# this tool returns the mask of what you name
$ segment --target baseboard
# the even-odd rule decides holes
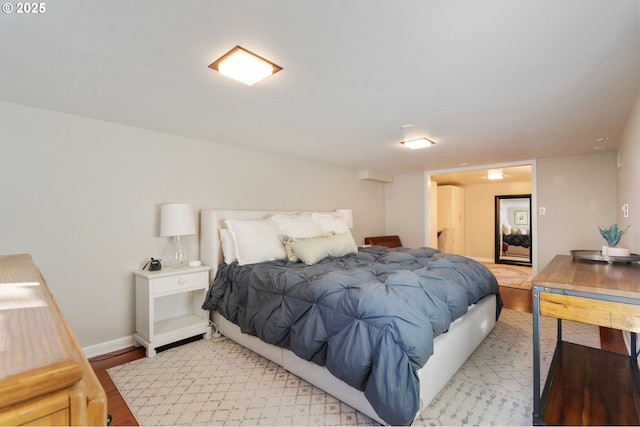
[[[86,347],[83,348],[86,357],[89,358],[98,356],[102,355],[127,348],[135,345],[134,338],[132,334],[131,336],[125,337],[110,341]]]

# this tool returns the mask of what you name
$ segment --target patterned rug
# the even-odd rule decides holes
[[[489,268],[496,278],[500,286],[529,290],[531,289],[532,271],[531,267],[513,265],[489,263],[482,263]]]
[[[141,359],[107,370],[140,425],[378,425],[374,421],[278,366],[229,340],[223,339],[218,341],[202,340],[164,351],[153,358]],[[412,425],[532,425],[532,315],[504,309],[496,327],[430,405],[419,416]],[[599,329],[594,326],[564,321],[563,332],[565,340],[599,348]],[[543,374],[548,371],[555,344],[555,319],[541,318],[541,360]]]

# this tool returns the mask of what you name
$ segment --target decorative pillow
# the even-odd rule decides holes
[[[277,260],[286,258],[286,252],[280,238],[281,233],[279,228],[273,219],[264,219],[262,220],[226,220],[225,222],[233,238],[236,251],[236,255],[239,265],[253,264],[261,262]]]
[[[301,239],[292,239],[290,244],[292,252],[303,261],[306,265],[312,265],[317,263],[328,256],[338,257],[350,254],[357,253],[358,249],[356,244],[350,232],[346,232],[325,237],[321,237]]]
[[[285,235],[283,233],[282,239],[285,249],[287,255],[287,259],[291,262],[297,262],[300,260],[297,256],[293,251],[291,244],[292,242],[297,241],[303,240],[316,239],[322,237],[327,237],[334,236],[336,233],[330,233],[320,236],[306,237],[294,238],[296,237]]]
[[[311,215],[318,228],[319,228],[320,234],[325,234],[333,232],[339,234],[339,233],[350,232],[350,231],[346,223],[342,217],[338,217],[328,214],[323,214],[315,212],[311,214]]]
[[[284,235],[295,238],[317,237],[321,235],[320,230],[309,213],[304,214],[292,215],[275,215],[270,217],[276,222],[282,233]]]
[[[237,260],[236,255],[236,251],[234,242],[233,237],[227,227],[219,230],[221,246],[224,260],[225,264],[231,264]]]

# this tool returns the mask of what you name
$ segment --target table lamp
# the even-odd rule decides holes
[[[352,209],[335,209],[335,213],[342,217],[349,228],[352,229],[354,228],[353,213]]]
[[[190,204],[179,203],[165,204],[161,206],[161,214],[160,237],[172,237],[171,257],[167,262],[170,267],[185,267],[189,260],[187,248],[182,244],[181,236],[196,234],[196,229],[193,209]]]

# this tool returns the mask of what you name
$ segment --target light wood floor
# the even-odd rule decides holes
[[[126,349],[89,359],[92,366],[104,388],[107,395],[108,405],[108,412],[112,418],[111,425],[126,426],[138,426],[137,422],[119,393],[106,371],[109,368],[130,362],[145,357],[145,351],[143,347]],[[501,287],[500,291],[504,303],[504,307],[518,311],[532,313],[531,302],[531,291],[520,289]],[[601,345],[603,349],[626,354],[626,348],[620,331],[604,328],[600,328]],[[160,350],[183,344],[185,341],[172,345],[157,349]]]

